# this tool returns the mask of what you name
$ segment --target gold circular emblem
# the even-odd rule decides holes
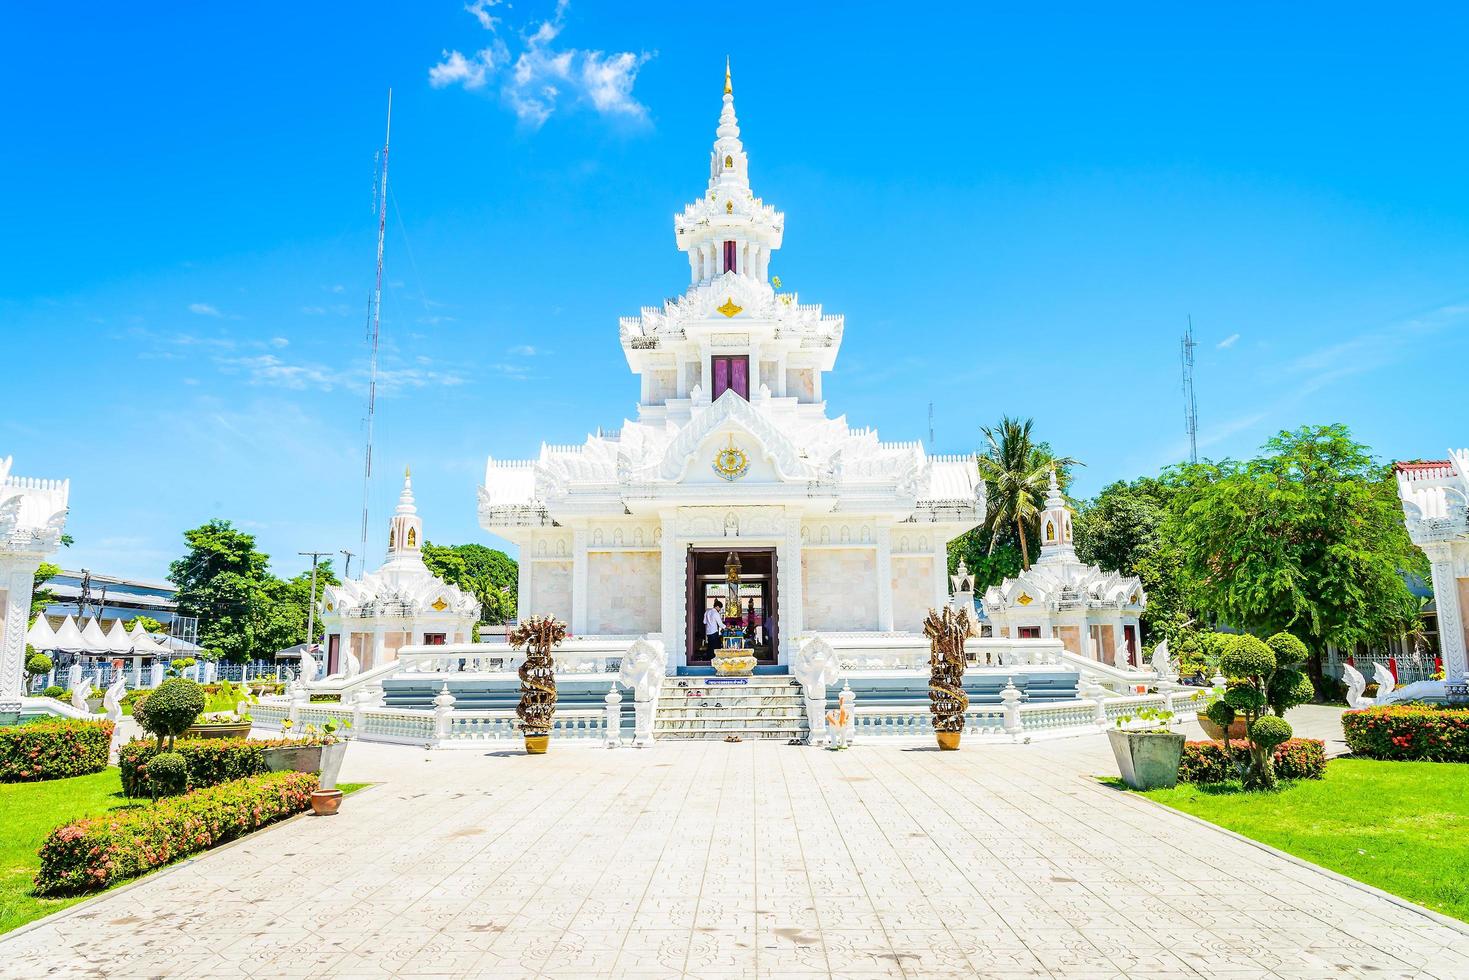
[[[717,452],[713,464],[713,468],[717,475],[728,481],[736,481],[745,475],[749,467],[749,459],[744,451],[731,445]]]

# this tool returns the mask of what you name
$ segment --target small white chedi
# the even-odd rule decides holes
[[[1071,512],[1052,470],[1044,509],[1039,518],[1042,542],[1041,555],[1029,569],[986,590],[981,601],[996,637],[1059,639],[1069,652],[1118,667],[1138,666],[1139,620],[1147,601],[1139,578],[1106,571],[1082,562],[1075,552]]]
[[[327,639],[323,676],[348,676],[391,662],[403,645],[469,643],[481,609],[476,599],[433,575],[422,560],[423,522],[418,515],[412,489],[411,472],[406,471],[398,503],[389,524],[387,558],[378,570],[324,589],[322,605],[322,621]],[[319,670],[303,661],[303,666],[316,675]]]
[[[69,481],[28,478],[12,475],[12,457],[0,457],[0,716],[18,715],[24,695],[24,662],[34,574],[44,559],[59,547],[68,512]]]
[[[1469,498],[1469,449],[1451,450],[1448,459],[1396,464],[1395,469],[1409,539],[1425,552],[1430,564],[1432,586],[1437,615],[1440,646],[1446,681],[1460,687],[1469,682],[1469,618]]]
[[[715,598],[724,598],[723,559],[732,550],[741,557],[741,608],[724,610],[749,637],[750,654],[763,665],[789,665],[800,636],[813,631],[917,637],[925,610],[947,601],[947,542],[981,520],[985,501],[972,456],[932,457],[916,442],[881,442],[874,431],[828,415],[822,379],[835,366],[845,321],[785,290],[770,265],[783,240],[785,216],[754,194],[728,76],[704,192],[674,217],[674,245],[687,256],[689,279],[682,295],[620,321],[621,350],[638,387],[637,417],[574,445],[542,445],[537,458],[511,462],[489,459],[479,496],[480,524],[520,547],[519,616],[552,615],[567,621],[573,637],[663,637],[671,669],[710,663],[701,621]]]

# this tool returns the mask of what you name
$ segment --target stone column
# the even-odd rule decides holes
[[[890,633],[894,627],[894,614],[892,588],[891,537],[890,528],[886,526],[879,526],[875,529],[878,612],[878,630]]]
[[[27,632],[34,574],[39,565],[39,559],[33,561],[27,558],[9,561],[0,566],[0,589],[4,589],[4,607],[0,609],[0,652],[0,712],[19,711],[21,698],[26,695],[24,682],[25,636]]]
[[[572,530],[572,554],[573,562],[571,592],[572,611],[571,634],[576,635],[586,634],[587,629],[587,530],[579,527]]]
[[[948,604],[949,588],[949,577],[947,569],[948,554],[947,549],[947,543],[939,532],[933,553],[934,557],[933,582],[933,608],[941,608]]]
[[[372,634],[372,653],[370,666],[375,668],[385,663],[385,636],[384,627],[380,625],[375,625]]]
[[[667,672],[673,674],[678,666],[687,666],[687,652],[685,648],[685,622],[687,598],[685,593],[686,555],[677,537],[675,519],[665,516],[661,528],[661,625],[667,658]]]
[[[778,546],[778,626],[780,641],[778,661],[781,665],[793,663],[796,649],[796,638],[804,631],[803,579],[801,529],[802,518],[798,515],[785,518],[785,542]]]
[[[1460,606],[1458,585],[1453,566],[1452,546],[1445,541],[1421,545],[1430,562],[1432,587],[1436,603],[1441,655],[1444,663],[1446,681],[1453,683],[1464,683],[1469,672],[1469,658],[1466,654],[1466,645],[1464,629],[1465,612]]]
[[[533,539],[527,539],[521,553],[518,567],[517,600],[516,618],[522,622],[532,614],[529,608],[532,596],[534,573],[534,561],[532,555]]]

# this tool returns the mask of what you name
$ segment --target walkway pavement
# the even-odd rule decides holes
[[[1090,774],[1115,771],[1103,738],[1089,737],[1027,746],[969,746],[955,754],[928,747],[868,744],[840,753],[769,743],[665,743],[644,752],[555,745],[545,758],[505,752],[438,752],[354,744],[343,778],[383,782],[348,799],[336,818],[299,818],[0,940],[0,976],[423,976],[1098,977],[1469,977],[1469,933],[1096,782]]]

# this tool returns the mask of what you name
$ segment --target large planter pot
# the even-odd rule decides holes
[[[544,754],[547,752],[550,735],[526,735],[524,738],[526,750],[528,754]]]
[[[321,772],[324,745],[311,745],[287,746],[267,748],[262,750],[263,759],[269,770],[273,772],[289,771],[308,772]]]
[[[338,812],[343,795],[340,790],[331,789],[313,791],[310,800],[313,812],[319,816],[334,815]]]
[[[188,739],[204,739],[241,738],[248,737],[252,727],[249,721],[236,724],[222,725],[194,725],[185,730],[181,737]]]
[[[941,732],[935,732],[940,750],[958,750],[960,743],[961,732]]]
[[[1108,736],[1123,781],[1134,790],[1147,790],[1172,787],[1177,784],[1179,764],[1186,740],[1184,734],[1168,732],[1131,732],[1110,730]]]
[[[1205,712],[1201,711],[1196,714],[1200,726],[1209,738],[1216,741],[1224,741],[1224,730],[1209,718]],[[1246,721],[1242,716],[1236,718],[1229,727],[1228,738],[1234,740],[1247,738],[1247,726]]]
[[[322,747],[320,766],[319,790],[334,792],[348,745],[347,741],[338,741]]]

